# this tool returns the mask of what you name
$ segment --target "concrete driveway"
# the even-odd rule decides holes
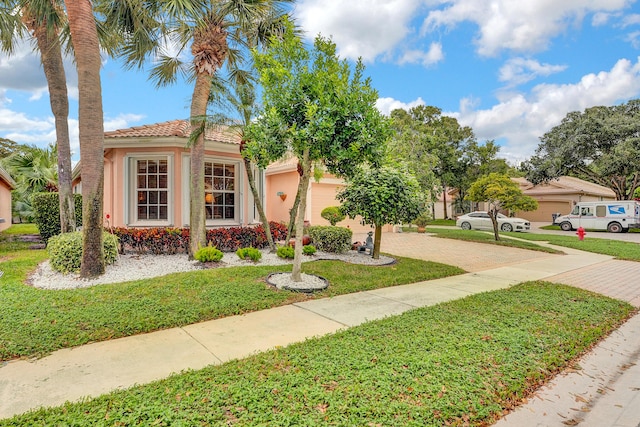
[[[381,251],[395,255],[420,259],[458,266],[468,272],[475,272],[513,265],[522,262],[561,256],[547,253],[485,244],[436,237],[427,233],[383,233],[381,241]],[[354,241],[364,241],[367,235],[354,235]]]

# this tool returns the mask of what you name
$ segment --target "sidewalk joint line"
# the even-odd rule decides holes
[[[182,331],[188,335],[189,337],[203,348],[217,360],[219,364],[225,363],[221,360],[221,359],[199,340],[191,334],[183,327],[179,327]]]

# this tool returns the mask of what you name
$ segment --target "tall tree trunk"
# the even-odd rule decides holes
[[[375,226],[374,239],[374,245],[372,257],[374,259],[379,259],[380,253],[381,240],[382,226],[376,224]]]
[[[498,225],[497,217],[498,213],[499,213],[497,209],[491,209],[490,208],[489,213],[492,223],[494,233],[494,237],[495,241],[499,241],[500,239]]]
[[[103,109],[102,105],[100,71],[101,62],[96,23],[93,15],[92,4],[89,0],[65,0],[78,74],[79,102],[79,128],[81,163],[83,207],[83,250],[80,275],[85,279],[103,274],[105,270],[102,239],[103,226],[104,146]]]
[[[289,242],[293,235],[293,232],[295,228],[297,215],[298,213],[298,209],[300,205],[300,196],[301,198],[300,189],[299,185],[292,207],[289,212],[290,217],[289,218],[289,223],[287,231],[287,235],[284,242]]]
[[[299,192],[300,198],[300,204],[298,208],[298,213],[296,223],[296,232],[295,243],[294,260],[292,270],[292,280],[295,282],[301,282],[302,280],[301,271],[303,252],[304,219],[305,217],[307,201],[307,192],[310,180],[311,170],[311,163],[309,159],[309,150],[308,148],[303,152],[303,157],[300,162],[303,172],[300,178]]]
[[[190,244],[189,257],[193,259],[195,252],[200,248],[206,246],[206,227],[205,204],[204,171],[204,161],[205,143],[204,132],[201,132],[196,141],[193,142],[191,147],[190,168],[191,175],[190,188]],[[206,115],[209,93],[211,86],[211,76],[205,73],[198,73],[196,79],[192,100],[190,113],[192,122],[192,130],[200,127]]]
[[[65,72],[63,62],[61,48],[57,32],[47,31],[46,25],[40,25],[32,29],[38,45],[44,70],[48,85],[51,108],[55,120],[57,155],[59,204],[61,233],[75,231],[76,223],[71,174],[71,157],[69,137],[68,118],[69,106]]]
[[[447,200],[447,188],[446,183],[443,182],[442,184],[443,190],[443,211],[445,221],[448,217]]]
[[[257,190],[251,162],[247,159],[243,157],[244,164],[249,184],[259,216],[264,228],[266,237],[269,247],[272,252],[276,252],[276,247],[273,238],[268,220],[265,213],[261,198]]]

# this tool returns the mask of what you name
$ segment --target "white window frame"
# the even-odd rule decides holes
[[[264,201],[265,187],[266,182],[265,171],[254,165],[252,167],[253,175],[256,180],[256,188],[260,199]],[[249,206],[253,207],[252,211],[253,213],[252,217],[250,220],[254,225],[261,222],[260,216],[257,208],[257,204],[252,192],[250,190],[249,195]],[[266,207],[263,201],[263,207],[266,213]]]
[[[234,219],[206,219],[206,227],[213,228],[213,227],[238,226],[242,224],[244,219],[244,171],[242,168],[243,164],[242,160],[222,157],[211,157],[207,156],[204,161],[212,163],[220,163],[228,165],[233,165],[235,168],[235,176],[236,180],[234,193],[235,206],[234,204],[235,214]],[[182,155],[182,192],[183,196],[182,207],[183,226],[188,227],[190,220],[190,155]]]
[[[174,157],[172,153],[136,153],[125,155],[124,160],[124,216],[126,225],[134,227],[160,227],[173,226],[174,222],[174,193],[173,189],[174,185]],[[167,219],[157,220],[139,220],[137,217],[137,161],[142,160],[167,160]]]

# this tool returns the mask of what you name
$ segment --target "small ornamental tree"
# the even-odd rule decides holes
[[[373,255],[374,259],[379,259],[382,225],[409,222],[416,218],[421,212],[424,204],[419,185],[415,177],[407,172],[387,166],[376,169],[366,169],[348,181],[347,186],[338,193],[337,197],[342,203],[341,210],[351,218],[359,216],[363,218],[364,223],[375,226],[375,235]]]
[[[295,230],[296,237],[294,262],[292,269],[292,280],[296,282],[302,281],[301,273],[303,228],[309,183],[313,175],[313,166],[319,165],[335,176],[349,178],[362,163],[376,163],[382,158],[384,145],[390,134],[389,122],[375,107],[378,96],[369,79],[364,78],[364,64],[359,60],[353,70],[347,60],[340,60],[336,53],[336,45],[331,40],[318,36],[312,48],[307,49],[295,33],[293,26],[289,25],[285,33],[272,39],[267,49],[263,52],[254,51],[254,60],[263,90],[263,108],[255,121],[245,128],[246,145],[244,151],[261,166],[281,158],[288,152],[298,159],[299,184],[296,198],[299,202]]]
[[[531,211],[537,209],[538,205],[536,200],[528,196],[523,194],[518,185],[505,174],[493,173],[480,178],[471,185],[465,198],[475,202],[484,202],[488,203],[488,212],[492,222],[495,240],[499,242],[498,224],[497,217],[500,210],[510,210]]]
[[[335,226],[339,222],[345,219],[346,215],[341,211],[339,207],[335,206],[328,206],[321,211],[321,217],[329,222],[331,226]]]

